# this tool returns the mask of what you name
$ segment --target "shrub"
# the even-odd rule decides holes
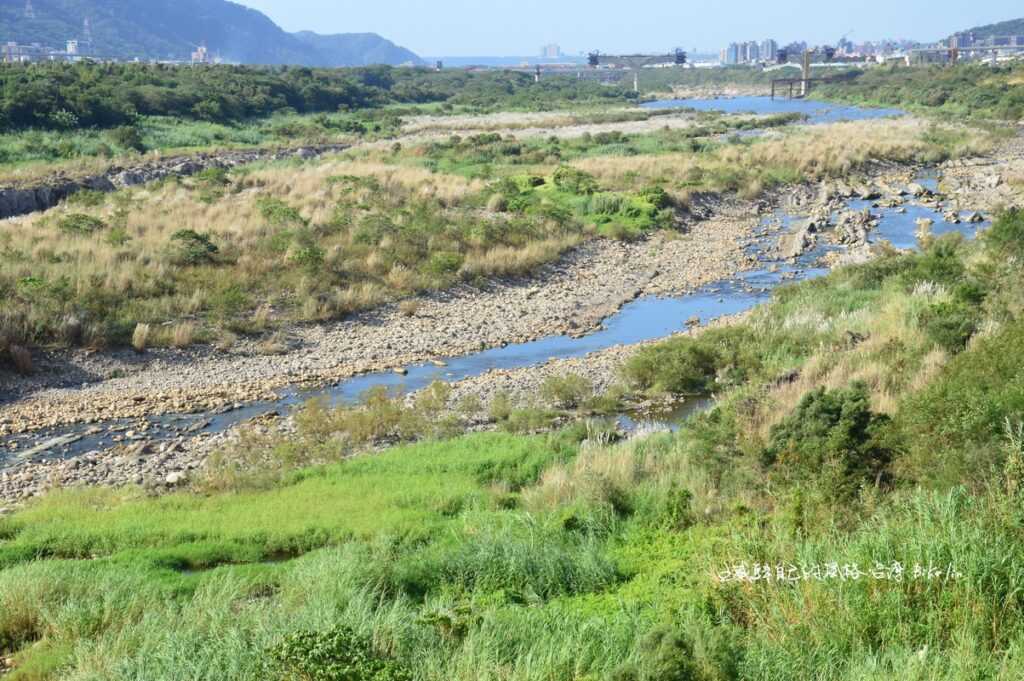
[[[961,280],[965,271],[965,266],[960,255],[960,248],[962,244],[962,237],[958,234],[951,234],[936,239],[924,252],[912,258],[912,264],[903,274],[907,286],[912,289],[917,283],[926,282],[952,286]]]
[[[177,264],[192,266],[212,262],[219,249],[212,241],[211,235],[202,234],[190,229],[176,231],[171,237],[170,251],[172,261]]]
[[[549,376],[543,383],[540,389],[541,396],[551,405],[565,409],[574,409],[582,405],[593,396],[594,390],[593,385],[589,380],[582,376],[574,374],[569,374],[564,376]]]
[[[325,258],[325,251],[313,239],[307,230],[302,230],[294,239],[288,254],[289,261],[302,268],[312,275],[320,271],[323,266]]]
[[[949,353],[954,354],[964,350],[968,342],[977,330],[979,316],[977,311],[964,303],[956,302],[943,302],[932,305],[923,312],[919,320],[920,325],[930,339]]]
[[[622,370],[628,382],[634,387],[645,391],[686,395],[708,394],[718,384],[732,385],[742,382],[760,363],[749,330],[741,326],[707,330],[695,337],[682,336],[644,348],[628,360]]]
[[[997,333],[972,344],[970,349],[956,356],[941,374],[922,390],[909,396],[900,407],[895,418],[903,441],[907,443],[907,451],[899,460],[899,472],[910,479],[932,481],[939,485],[957,485],[967,481],[980,484],[993,467],[997,469],[1003,465],[1001,442],[1005,436],[1006,419],[1018,419],[1024,410],[1024,323],[1018,321],[1007,325]]]
[[[412,298],[401,301],[399,304],[398,309],[400,314],[405,317],[414,317],[418,312],[422,306],[422,303],[419,299]]]
[[[114,128],[107,133],[108,137],[114,144],[124,148],[143,153],[146,149],[140,130],[135,125],[127,125]]]
[[[502,423],[500,427],[508,433],[527,434],[547,430],[555,423],[556,415],[544,409],[537,407],[526,407],[518,409],[513,409]]]
[[[300,631],[287,636],[269,651],[272,669],[268,670],[268,675],[306,681],[402,681],[413,678],[409,671],[396,661],[377,652],[368,638],[361,636],[348,626],[340,626],[325,632]]]
[[[651,186],[643,189],[640,193],[641,198],[658,209],[666,209],[672,206],[671,198],[663,188],[658,186]]]
[[[132,347],[138,352],[144,352],[147,346],[151,330],[150,324],[138,323],[135,328],[132,335]]]
[[[993,254],[1000,257],[1015,256],[1019,258],[1024,252],[1024,210],[1017,208],[1013,208],[999,215],[985,234],[984,238],[986,246]]]
[[[176,325],[172,333],[171,343],[174,348],[185,348],[189,346],[193,343],[195,332],[195,325],[190,322],[183,322]]]
[[[443,251],[432,254],[426,266],[426,270],[431,274],[438,276],[447,276],[456,273],[461,268],[464,261],[464,257],[461,253],[447,251]]]
[[[595,178],[591,175],[583,171],[567,166],[562,166],[555,171],[553,178],[555,186],[561,190],[572,194],[581,195],[587,195],[594,194],[598,189],[598,184]]]
[[[305,225],[306,221],[301,215],[298,210],[294,208],[277,198],[264,196],[257,199],[257,207],[261,215],[270,225],[279,227],[295,225]]]
[[[74,213],[60,218],[57,224],[60,230],[69,233],[86,235],[94,233],[105,228],[106,224],[98,218],[84,214]]]
[[[7,347],[7,353],[15,370],[20,374],[24,376],[30,375],[34,370],[31,354],[26,348],[15,344],[12,344]]]
[[[693,646],[683,633],[668,625],[662,625],[649,632],[640,642],[638,646],[642,661],[643,674],[633,665],[625,665],[616,671],[615,678],[622,680],[656,679],[660,681],[697,681],[702,678],[695,660]]]
[[[776,470],[781,478],[791,481],[812,481],[826,486],[831,496],[840,496],[854,491],[857,484],[867,481],[879,481],[892,455],[885,445],[882,430],[889,422],[889,417],[871,412],[869,394],[865,384],[858,382],[845,389],[829,390],[818,388],[805,395],[794,412],[772,427],[769,444],[762,454],[762,461]]]

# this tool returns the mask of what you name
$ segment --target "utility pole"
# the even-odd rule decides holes
[[[802,70],[801,97],[806,97],[809,92],[810,87],[811,69],[811,55],[812,53],[809,49],[804,51],[803,57]]]
[[[633,89],[635,93],[639,94],[639,72],[634,70],[634,80]]]

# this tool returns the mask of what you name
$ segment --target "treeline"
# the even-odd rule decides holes
[[[850,80],[821,87],[817,92],[818,96],[855,103],[864,103],[931,110],[954,117],[966,116],[1013,121],[1024,119],[1024,65],[992,66],[974,64],[963,64],[953,67],[934,66],[917,68],[895,67],[868,70]]]
[[[510,72],[473,73],[379,66],[348,69],[317,69],[301,67],[275,67],[221,66],[191,68],[164,65],[68,63],[0,66],[0,127],[5,130],[33,128],[65,130],[96,127],[109,128],[131,124],[140,116],[170,116],[183,119],[227,123],[288,111],[310,113],[355,110],[394,104],[445,102],[479,107],[548,108],[561,102],[627,98],[632,94],[619,87],[609,87],[569,78],[550,78],[537,85],[530,74]]]

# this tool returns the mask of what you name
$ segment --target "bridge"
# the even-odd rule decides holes
[[[992,53],[994,59],[999,53],[1006,52],[1011,52],[1024,53],[1024,45],[1004,45],[1002,46],[986,46],[946,47],[916,48],[908,50],[908,55],[944,55],[948,56],[950,62],[955,63],[963,56],[978,53]]]

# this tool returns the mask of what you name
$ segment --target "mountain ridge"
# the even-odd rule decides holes
[[[0,43],[14,41],[23,44],[37,43],[62,50],[68,40],[78,40],[86,53],[101,57],[128,59],[187,60],[198,45],[205,44],[211,54],[227,61],[248,64],[323,66],[361,66],[373,64],[423,63],[416,55],[376,34],[339,34],[324,36],[310,32],[288,33],[260,11],[226,0],[145,0],[145,9],[140,11],[138,0],[32,0],[32,13],[28,14],[22,0],[10,0],[0,5]],[[90,36],[86,34],[85,23],[88,18]]]
[[[1024,18],[1019,18],[976,27],[961,32],[961,33],[974,34],[978,39],[994,36],[1024,35]]]

